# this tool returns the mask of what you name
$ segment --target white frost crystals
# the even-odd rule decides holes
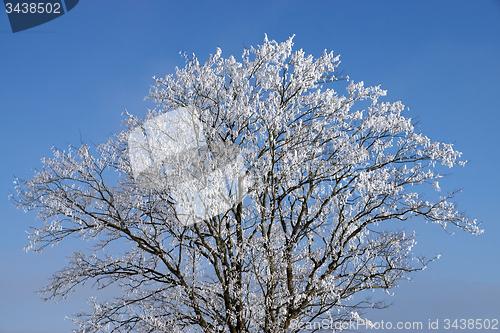
[[[198,113],[194,107],[181,107],[172,111],[160,115],[147,121],[141,126],[136,127],[129,136],[129,155],[135,180],[142,187],[152,189],[169,189],[174,200],[176,213],[181,224],[186,226],[222,213],[228,210],[243,199],[246,188],[244,180],[244,169],[243,160],[236,147],[227,147],[213,142],[210,147],[203,133]]]

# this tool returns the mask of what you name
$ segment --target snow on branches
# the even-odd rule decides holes
[[[175,332],[298,332],[302,328],[293,326],[294,322],[327,319],[337,322],[366,307],[376,307],[381,305],[352,297],[364,290],[382,289],[389,292],[409,272],[423,269],[431,259],[414,258],[411,251],[415,236],[392,230],[380,231],[386,221],[403,221],[417,216],[445,227],[450,224],[474,234],[482,233],[476,223],[457,211],[450,199],[454,193],[425,200],[426,189],[439,188],[436,162],[449,167],[464,163],[450,144],[434,142],[416,130],[410,119],[404,116],[405,106],[400,102],[380,101],[387,93],[379,87],[365,87],[363,82],[348,81],[346,95],[341,95],[331,88],[343,83],[337,72],[340,57],[326,51],[317,59],[301,50],[292,52],[293,37],[280,44],[266,37],[262,46],[244,50],[241,63],[233,57],[223,58],[220,48],[202,65],[195,56],[186,58],[186,66],[163,78],[156,78],[148,96],[159,106],[142,121],[127,113],[126,129],[97,148],[97,157],[92,156],[88,146],[66,152],[55,150],[53,159],[43,159],[44,169],[27,181],[17,180],[15,204],[28,210],[35,210],[45,224],[31,232],[31,249],[38,250],[72,236],[94,242],[89,253],[77,252],[67,267],[54,275],[52,284],[43,290],[47,299],[65,298],[72,289],[88,280],[95,280],[101,288],[116,283],[124,292],[108,303],[91,299],[92,313],[80,313],[74,320],[79,326],[78,332],[153,332],[169,330]],[[159,139],[153,148],[160,157],[156,186],[142,186],[133,165],[131,135],[141,136],[139,129],[179,110],[195,110],[197,131],[203,134],[203,155],[178,152],[180,163],[168,165],[166,156],[173,148]],[[226,166],[238,159],[239,180],[245,179],[245,196],[218,206],[214,213],[189,224],[182,223],[179,206],[190,199],[174,195],[176,169],[182,165],[202,166],[214,172],[225,168],[216,158],[223,153]],[[216,189],[222,178],[212,177],[207,186]],[[200,165],[199,155],[207,159]],[[113,253],[114,243],[121,249]]]

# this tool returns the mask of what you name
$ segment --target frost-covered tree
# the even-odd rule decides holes
[[[39,251],[66,238],[75,237],[91,242],[88,249],[74,253],[67,267],[54,274],[51,284],[42,290],[47,300],[65,298],[76,287],[88,281],[95,281],[100,289],[115,284],[122,292],[106,302],[90,299],[91,312],[77,314],[73,320],[80,326],[75,332],[298,332],[304,329],[297,322],[341,321],[368,307],[384,307],[364,297],[364,290],[382,289],[388,291],[410,272],[421,270],[430,260],[412,255],[413,236],[384,227],[385,222],[403,221],[418,217],[445,227],[450,224],[474,234],[482,233],[475,222],[462,215],[450,201],[453,193],[440,196],[436,163],[451,167],[462,162],[452,145],[434,142],[416,131],[410,119],[402,115],[405,107],[401,102],[380,101],[387,93],[379,87],[364,87],[363,82],[340,81],[337,72],[339,57],[326,52],[316,60],[301,50],[292,52],[292,37],[281,44],[266,38],[262,46],[245,50],[240,63],[234,57],[222,58],[220,49],[202,65],[195,57],[186,57],[186,67],[163,79],[156,78],[148,97],[158,104],[142,121],[127,113],[126,129],[98,147],[95,153],[86,145],[66,151],[54,150],[54,158],[42,160],[44,167],[30,180],[17,180],[17,194],[13,202],[26,210],[35,210],[44,225],[31,231],[28,249]],[[188,111],[198,136],[184,153],[170,157],[161,123],[170,112]],[[204,184],[204,195],[212,198],[212,205],[189,223],[179,215],[189,209],[182,205],[203,189],[200,182]],[[218,176],[226,165],[236,165],[236,182],[218,186],[224,179]],[[195,169],[207,172],[183,188],[191,197],[179,196],[179,177],[193,177]],[[347,93],[343,96],[331,89],[346,82]],[[224,189],[230,200],[213,200]],[[159,124],[158,132],[151,130],[151,124]],[[157,155],[155,161],[143,151]]]

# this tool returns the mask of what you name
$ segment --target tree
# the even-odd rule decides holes
[[[325,51],[317,60],[300,50],[292,53],[293,37],[279,44],[266,38],[262,46],[244,50],[242,63],[231,57],[223,59],[220,49],[201,66],[197,59],[187,57],[186,67],[163,79],[156,78],[148,96],[159,105],[142,121],[127,113],[126,129],[96,148],[95,158],[87,145],[63,151],[54,149],[54,158],[42,160],[45,167],[29,180],[17,180],[15,204],[27,210],[35,210],[44,223],[30,234],[30,248],[36,252],[71,236],[91,241],[89,250],[74,253],[67,267],[54,274],[51,284],[42,290],[47,301],[65,298],[76,287],[90,280],[102,288],[116,283],[124,293],[107,302],[90,299],[91,313],[79,313],[73,320],[80,326],[77,332],[266,332],[299,332],[304,328],[296,323],[327,320],[333,323],[346,319],[367,307],[384,307],[383,303],[371,302],[361,291],[375,289],[390,290],[410,272],[421,270],[431,259],[415,258],[411,251],[415,236],[384,228],[384,223],[420,217],[445,227],[450,224],[474,234],[482,233],[475,221],[467,218],[449,201],[455,192],[427,200],[422,197],[432,185],[438,190],[436,163],[451,167],[456,164],[465,164],[451,145],[435,142],[416,132],[411,120],[401,115],[405,108],[401,102],[379,102],[386,93],[380,86],[364,87],[363,82],[348,81],[346,96],[339,95],[326,85],[340,84],[338,73],[339,57]],[[180,177],[193,177],[193,168],[208,170],[212,178],[202,174],[196,181],[206,180],[206,195],[218,198],[214,187],[233,198],[224,205],[207,207],[190,222],[180,216],[181,205],[190,200],[174,193]],[[166,153],[160,153],[155,160],[144,152],[173,150],[159,133],[154,144],[152,124],[162,124],[172,112],[192,116],[192,124],[204,139],[189,144],[176,160]],[[236,160],[237,182],[217,187],[222,178],[212,175]],[[201,190],[190,182],[191,196]],[[238,199],[231,184],[239,185]]]

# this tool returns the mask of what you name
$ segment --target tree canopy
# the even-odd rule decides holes
[[[431,259],[415,258],[411,250],[416,235],[383,228],[386,221],[403,221],[418,217],[445,227],[451,225],[474,234],[482,233],[476,222],[458,211],[450,200],[455,192],[427,197],[429,188],[439,190],[436,162],[449,167],[466,164],[450,144],[435,142],[416,130],[411,120],[403,115],[405,107],[402,103],[381,101],[387,93],[379,86],[365,87],[363,82],[341,81],[338,73],[339,57],[326,51],[317,59],[301,50],[292,52],[293,36],[283,43],[267,40],[261,46],[244,50],[241,63],[233,57],[223,58],[220,48],[202,65],[195,56],[186,58],[186,66],[163,78],[156,78],[148,96],[158,105],[142,120],[127,113],[124,130],[97,147],[95,154],[87,144],[65,151],[54,149],[54,158],[43,158],[43,169],[28,180],[17,179],[15,204],[27,210],[35,210],[44,224],[32,230],[29,248],[37,252],[70,236],[91,242],[88,250],[75,252],[65,268],[54,274],[51,284],[41,290],[47,300],[65,298],[76,286],[94,280],[101,289],[115,283],[123,293],[108,301],[90,300],[91,312],[77,314],[73,320],[80,326],[77,332],[266,332],[300,332],[303,328],[293,323],[326,320],[334,322],[346,319],[366,307],[383,307],[380,303],[352,297],[365,290],[381,289],[389,291],[410,272],[421,270]],[[175,155],[183,157],[174,164],[161,154],[153,185],[146,186],[139,179],[131,136],[164,116],[182,109],[191,110],[203,138],[204,154],[195,148]],[[181,218],[180,207],[190,199],[175,194],[175,172],[183,165],[201,165],[213,175],[224,168],[223,164],[237,166],[237,187],[225,187],[226,194],[239,197],[188,224]],[[219,185],[223,178],[202,176],[207,194]],[[347,82],[347,94],[340,95],[331,87],[342,82]],[[159,139],[156,151],[172,150]],[[198,193],[203,189],[190,184],[189,189]],[[155,164],[145,157],[144,166]]]

